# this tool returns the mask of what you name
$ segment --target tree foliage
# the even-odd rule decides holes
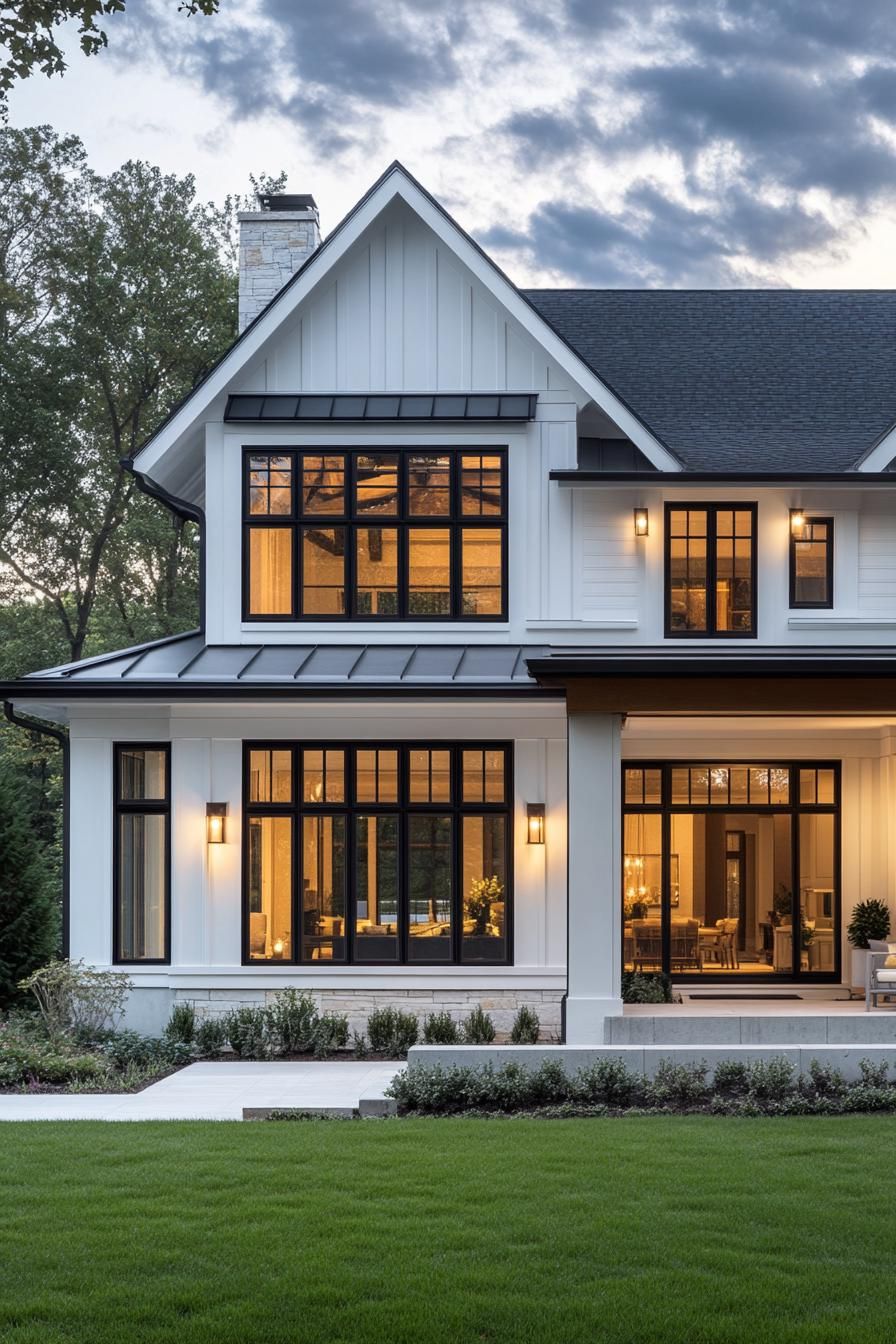
[[[223,256],[222,212],[197,201],[193,177],[177,178],[143,162],[129,162],[106,177],[90,171],[80,143],[44,127],[0,132],[0,377],[0,602],[41,596],[63,631],[66,659],[76,660],[91,650],[173,632],[195,622],[196,553],[192,528],[137,492],[135,478],[120,465],[213,364],[235,335],[235,275]],[[98,644],[89,639],[95,616],[107,636]]]
[[[0,64],[0,111],[4,116],[8,94],[17,81],[27,78],[35,71],[51,76],[63,74],[67,66],[63,49],[59,44],[59,30],[64,23],[77,22],[80,49],[86,55],[94,55],[108,45],[107,34],[98,22],[106,17],[125,12],[127,0],[5,0],[0,6],[0,45],[6,56]],[[220,0],[178,0],[177,10],[188,15],[217,13]]]
[[[20,776],[4,755],[0,755],[0,1006],[8,1006],[18,995],[18,983],[38,967],[46,963],[58,950],[59,911],[36,819],[22,797]]]

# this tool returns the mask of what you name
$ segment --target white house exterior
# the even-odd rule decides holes
[[[577,1044],[602,1041],[604,1018],[620,1011],[622,971],[662,971],[694,984],[823,985],[850,981],[844,926],[855,901],[876,896],[896,907],[896,530],[890,465],[896,453],[896,295],[519,291],[399,164],[393,165],[322,245],[312,198],[273,198],[242,222],[240,339],[129,463],[144,488],[202,523],[204,620],[201,631],[35,674],[1,688],[15,714],[67,725],[70,741],[67,951],[97,966],[125,965],[135,984],[135,1021],[158,1026],[177,997],[212,1012],[289,985],[311,989],[360,1027],[374,1002],[464,1013],[483,1002],[505,1030],[520,1003],[534,1004],[545,1029]]]

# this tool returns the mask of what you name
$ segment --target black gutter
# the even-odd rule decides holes
[[[605,472],[589,470],[556,469],[549,472],[549,479],[565,484],[675,484],[680,485],[732,483],[800,486],[807,485],[848,485],[859,486],[875,484],[896,485],[896,472],[846,472],[832,473],[810,472],[746,472],[742,471],[692,472],[643,471],[639,472]]]
[[[9,700],[4,700],[4,716],[11,724],[56,739],[61,747],[63,759],[63,828],[62,845],[63,849],[61,957],[68,959],[70,951],[70,746],[68,733],[37,720],[18,716]]]
[[[206,619],[206,531],[204,510],[199,506],[173,495],[162,487],[149,479],[147,475],[135,466],[132,458],[121,458],[119,464],[122,468],[132,473],[140,491],[163,505],[176,515],[188,521],[195,522],[199,529],[199,624],[195,633],[204,634]]]
[[[531,676],[538,678],[598,678],[605,677],[706,678],[804,677],[821,678],[844,677],[867,678],[896,678],[896,652],[889,659],[878,655],[867,657],[833,654],[828,650],[816,650],[810,657],[795,652],[779,657],[751,656],[738,651],[727,655],[704,652],[684,656],[666,653],[648,656],[628,655],[614,658],[592,653],[542,657],[526,660]]]
[[[54,678],[43,680],[39,679],[0,683],[0,695],[62,704],[75,700],[102,700],[112,698],[130,700],[219,700],[232,702],[236,698],[246,700],[254,697],[289,701],[334,698],[389,698],[408,699],[421,698],[506,699],[510,696],[556,698],[535,683],[497,685],[493,683],[465,684],[362,683],[340,682],[304,686],[300,682],[274,683],[162,681],[142,682],[127,680],[104,681],[97,679]]]

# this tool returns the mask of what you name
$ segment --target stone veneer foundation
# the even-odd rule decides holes
[[[502,991],[398,990],[310,990],[323,1012],[343,1014],[348,1018],[350,1030],[361,1032],[366,1029],[367,1018],[374,1009],[390,1006],[416,1014],[422,1027],[426,1015],[447,1011],[460,1024],[477,1004],[490,1015],[500,1037],[509,1034],[518,1009],[524,1005],[534,1010],[539,1017],[543,1039],[560,1038],[562,991],[540,990]],[[219,1016],[239,1006],[261,1006],[272,999],[278,990],[196,990],[182,989],[175,992],[175,1002],[192,1002],[198,1017]]]

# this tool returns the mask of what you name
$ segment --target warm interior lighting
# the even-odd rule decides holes
[[[207,820],[207,844],[220,844],[225,842],[225,820],[228,808],[228,803],[215,803],[209,802],[206,810]]]
[[[649,514],[647,508],[634,508],[634,530],[637,537],[647,536],[649,532]]]
[[[545,844],[545,804],[528,803],[527,808],[527,841],[531,844]]]
[[[806,517],[803,509],[790,509],[790,521],[791,533],[794,538],[801,538],[805,530],[806,524]]]

